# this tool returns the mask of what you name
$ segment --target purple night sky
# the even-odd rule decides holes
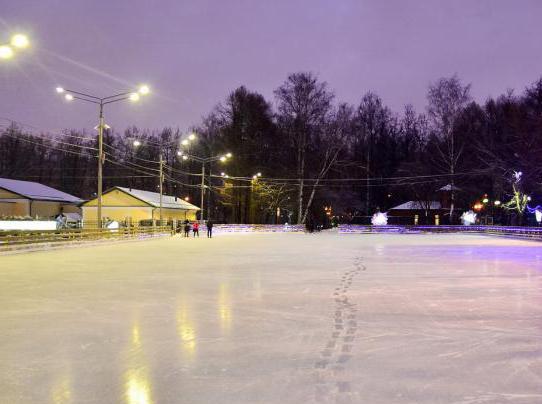
[[[7,41],[11,32],[23,31],[31,37],[34,46],[23,55],[0,65],[0,117],[21,121],[41,129],[84,128],[89,130],[96,125],[96,112],[90,104],[77,103],[67,104],[53,92],[57,84],[105,96],[139,82],[150,83],[154,95],[135,105],[122,103],[110,106],[106,113],[106,122],[119,130],[133,124],[146,128],[179,127],[184,130],[195,124],[232,90],[243,84],[272,101],[273,90],[283,82],[288,73],[303,70],[314,71],[335,90],[338,99],[357,104],[366,91],[376,91],[393,110],[400,112],[406,103],[412,103],[420,111],[424,108],[427,83],[457,73],[462,80],[473,84],[472,93],[478,102],[512,88],[519,92],[542,75],[542,1],[536,0],[276,0],[272,1],[238,0],[162,0],[158,1],[138,0],[4,0],[0,19],[0,42]]]

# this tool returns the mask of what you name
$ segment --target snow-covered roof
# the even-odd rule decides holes
[[[36,200],[78,204],[84,201],[77,197],[39,183],[26,181],[15,180],[4,178],[0,178],[0,187],[6,190],[17,194],[29,199]]]
[[[461,191],[461,189],[460,188],[456,186],[451,184],[448,184],[438,189],[437,191],[453,191],[451,190],[457,191]]]
[[[159,193],[122,187],[114,187],[126,193],[155,207],[160,207],[160,195]],[[200,208],[188,202],[181,198],[177,198],[173,196],[163,195],[162,198],[162,207],[171,209],[194,210],[198,211]]]
[[[423,203],[418,202],[420,201],[409,201],[402,204],[392,208],[389,210],[425,210],[428,205],[429,205],[429,210],[436,210],[441,209],[441,203],[437,201],[430,201]]]

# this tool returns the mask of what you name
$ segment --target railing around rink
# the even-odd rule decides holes
[[[98,228],[98,226],[93,226],[71,229],[23,231],[0,231],[0,252],[46,248],[50,246],[76,244],[92,241],[99,241],[149,238],[174,234],[174,228],[170,225],[162,224],[164,225],[146,226],[132,226],[113,228]]]
[[[542,227],[497,226],[487,226],[473,225],[469,226],[455,225],[441,225],[437,226],[423,225],[416,226],[412,225],[400,226],[387,225],[383,226],[347,225],[339,225],[339,234],[387,233],[403,233],[407,234],[424,233],[458,233],[481,234],[516,238],[537,240],[542,241]]]
[[[304,225],[285,225],[255,224],[215,224],[213,227],[213,232],[218,233],[288,233],[296,233],[305,231]],[[206,227],[204,225],[202,229],[206,231]]]

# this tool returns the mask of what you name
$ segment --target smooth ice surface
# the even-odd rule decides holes
[[[342,235],[330,234],[231,235],[196,239],[170,238],[0,257],[0,403],[311,403],[542,403],[542,243],[469,235]]]

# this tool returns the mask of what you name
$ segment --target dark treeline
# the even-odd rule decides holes
[[[426,110],[417,111],[409,104],[400,112],[391,111],[374,92],[365,93],[356,106],[338,102],[329,86],[311,73],[294,73],[275,91],[273,104],[257,93],[241,87],[232,92],[193,128],[199,139],[188,147],[179,145],[186,134],[171,128],[155,131],[129,128],[122,133],[111,130],[105,133],[104,189],[116,185],[156,191],[158,187],[158,160],[161,153],[165,162],[165,193],[188,198],[199,206],[201,183],[201,164],[178,156],[180,150],[193,155],[212,156],[232,151],[234,157],[225,164],[216,161],[207,167],[205,209],[210,209],[212,218],[233,222],[276,222],[278,213],[285,220],[301,222],[325,217],[324,207],[348,221],[355,217],[370,216],[378,209],[384,211],[406,201],[417,201],[421,206],[436,198],[436,190],[445,185],[452,185],[450,214],[452,218],[487,195],[490,200],[510,201],[529,194],[535,207],[542,193],[542,79],[517,95],[510,91],[481,105],[471,99],[469,85],[464,85],[458,77],[443,78],[428,86]],[[54,136],[27,130],[23,124],[13,123],[5,126],[0,135],[0,176],[40,182],[85,198],[94,197],[96,188],[97,143],[95,134],[71,130]],[[507,208],[521,210],[525,206],[515,206],[512,201]],[[514,172],[522,172],[521,180],[514,181]],[[252,179],[259,171],[263,176]],[[230,178],[220,177],[224,171]]]

